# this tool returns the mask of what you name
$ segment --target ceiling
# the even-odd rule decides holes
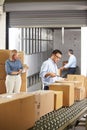
[[[5,0],[0,0],[0,6],[3,5],[4,1]]]
[[[52,0],[49,2],[48,1],[50,0],[46,0],[46,3],[45,0],[40,2],[37,2],[37,0],[35,1],[36,0],[31,0],[36,2],[29,2],[29,0],[24,0],[24,3],[23,0],[19,0],[22,1],[18,3],[18,0],[17,1],[16,3],[16,0],[12,0],[12,3],[11,1],[10,3],[11,0],[5,0],[5,11],[9,12],[10,11],[33,11],[31,10],[35,11],[33,10],[37,11],[41,11],[52,10],[86,10],[87,12],[87,1],[84,1],[80,0],[82,1],[76,0],[78,1],[74,0],[72,1],[70,0],[66,1],[68,0],[63,1],[65,0],[52,1]]]
[[[11,2],[60,2],[58,1],[63,2],[70,1],[68,2],[73,1],[83,1],[81,0],[5,0],[6,3]]]

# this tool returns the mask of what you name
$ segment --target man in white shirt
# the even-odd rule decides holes
[[[70,48],[68,52],[69,58],[68,63],[64,65],[64,66],[59,69],[63,69],[62,70],[65,68],[68,68],[68,73],[66,74],[75,74],[76,70],[76,66],[77,62],[76,58],[73,53],[73,50],[71,49]]]
[[[40,74],[41,80],[42,78],[42,82],[44,85],[44,90],[48,90],[49,88],[49,84],[53,83],[61,77],[58,77],[58,73],[57,62],[61,59],[62,55],[62,52],[61,51],[56,49],[56,50],[53,51],[50,58],[48,60],[44,61],[41,67]]]

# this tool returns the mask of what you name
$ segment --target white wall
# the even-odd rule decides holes
[[[9,47],[10,51],[12,49],[18,49],[16,50],[20,51],[20,28],[10,28],[9,31],[9,35],[10,33],[9,38]]]
[[[0,49],[5,49],[5,43],[6,29],[6,15],[7,14],[4,13],[0,14]]]
[[[42,64],[44,60],[45,60],[49,57],[48,54],[49,56],[48,52],[44,52],[42,53],[38,53],[30,55],[25,55],[25,62],[24,60],[25,64],[29,65],[29,69],[27,73],[27,76],[29,76],[39,72]]]
[[[81,30],[81,74],[87,76],[87,27],[82,27]]]

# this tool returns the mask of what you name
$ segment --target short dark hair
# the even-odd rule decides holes
[[[62,52],[60,50],[56,49],[52,51],[52,54],[57,54],[58,53],[62,55]]]
[[[71,49],[69,49],[70,54],[73,54],[73,50]]]

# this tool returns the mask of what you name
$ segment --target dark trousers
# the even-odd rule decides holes
[[[49,90],[49,86],[44,86],[44,90]]]
[[[69,68],[68,70],[68,74],[75,74],[76,70],[76,68]]]

